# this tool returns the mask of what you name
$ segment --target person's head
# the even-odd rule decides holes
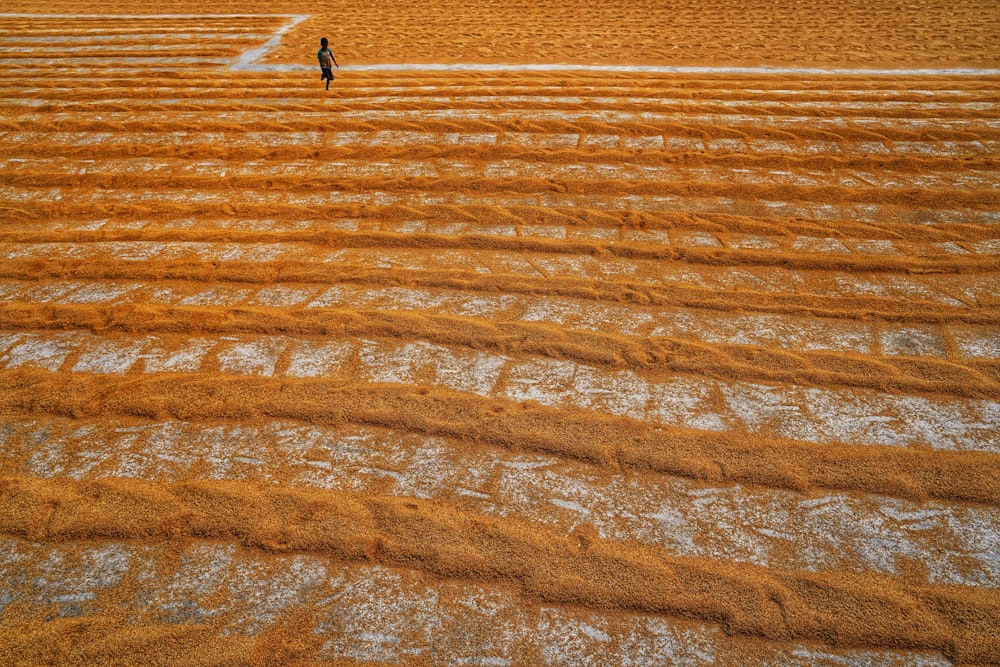
[[[324,38],[321,38],[321,47],[323,48],[327,48],[328,46],[328,40],[326,37],[322,37]]]

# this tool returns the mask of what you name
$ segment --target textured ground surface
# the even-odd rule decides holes
[[[494,6],[459,12],[445,2],[415,29],[415,3],[387,3],[383,14],[333,9],[316,17],[0,17],[0,656],[5,664],[99,664],[127,654],[140,664],[614,664],[935,665],[996,663],[1000,654],[1000,190],[1000,77],[569,71],[342,70],[328,94],[313,70],[233,71],[258,64],[311,65],[324,20],[343,64],[417,61],[654,64],[994,67],[999,63],[994,3],[914,3],[861,20],[860,3],[818,3],[807,21],[797,2],[746,8],[742,20],[768,39],[743,42],[733,6],[678,5],[668,17],[656,2],[584,7],[570,20],[544,3],[523,3],[505,24]],[[63,2],[46,12],[110,12],[109,6]],[[197,11],[195,4],[143,5],[143,11]],[[839,52],[821,27],[843,24]],[[283,30],[283,45],[247,55]],[[615,51],[581,50],[594,35]],[[675,58],[670,41],[701,45]],[[38,10],[8,1],[4,12]]]
[[[191,0],[91,0],[49,0],[42,10],[37,0],[2,0],[0,11],[64,13],[178,13],[182,12],[230,14],[262,13],[307,14],[309,18],[290,32],[287,40],[267,57],[268,61],[313,63],[320,35],[329,37],[342,64],[463,62],[709,65],[875,66],[1000,67],[1000,5],[994,0],[908,0],[904,2],[871,2],[867,0],[631,0],[619,2],[600,0],[381,0],[363,3],[334,0],[306,5],[299,1],[219,0],[207,5]]]

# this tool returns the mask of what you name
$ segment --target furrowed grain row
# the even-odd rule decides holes
[[[923,325],[882,323],[877,326],[867,321],[766,314],[720,314],[702,309],[669,306],[627,305],[539,295],[477,294],[466,291],[396,287],[329,286],[305,283],[268,285],[230,284],[207,286],[199,282],[153,281],[81,281],[0,282],[0,302],[10,303],[14,309],[29,304],[91,304],[118,309],[129,306],[208,306],[268,308],[291,310],[371,308],[386,312],[410,312],[431,311],[437,315],[501,322],[522,321],[616,336],[655,337],[782,349],[792,352],[824,351],[856,354],[977,359],[1000,359],[1000,349],[989,327],[950,322],[942,312],[940,325]]]

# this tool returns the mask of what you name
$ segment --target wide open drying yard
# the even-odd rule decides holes
[[[995,2],[920,0],[874,9],[861,0],[709,2],[482,2],[284,3],[98,2],[78,2],[0,2],[0,657],[0,664],[103,664],[702,665],[993,665],[1000,660],[1000,69],[1000,10]],[[343,67],[328,93],[320,83],[314,55],[325,33]],[[452,64],[652,65],[656,68],[434,68]],[[858,75],[843,68],[906,70]]]

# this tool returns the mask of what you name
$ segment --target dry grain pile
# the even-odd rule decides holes
[[[186,17],[184,3],[142,6],[157,16],[89,17],[102,3],[62,2],[49,9],[74,16],[0,18],[0,662],[102,665],[124,655],[141,664],[779,664],[989,664],[1000,657],[1000,233],[1000,78],[991,74],[850,75],[581,70],[342,70],[328,94],[314,71],[247,72],[231,68],[312,59],[322,22],[292,15]],[[810,63],[897,65],[990,64],[996,16],[967,1],[926,13],[927,28],[949,37],[948,44],[914,53],[905,35],[889,34],[860,60],[812,57]],[[596,28],[564,20],[531,57],[559,62]],[[620,32],[642,34],[670,19],[637,1]],[[497,45],[532,21],[501,22],[485,8],[483,42]],[[714,47],[700,35],[704,62],[730,62],[725,32]],[[757,54],[763,62],[793,62],[787,40]],[[428,47],[435,63],[451,61],[441,41]],[[283,46],[247,53],[285,30]],[[618,64],[642,62],[629,45]]]

